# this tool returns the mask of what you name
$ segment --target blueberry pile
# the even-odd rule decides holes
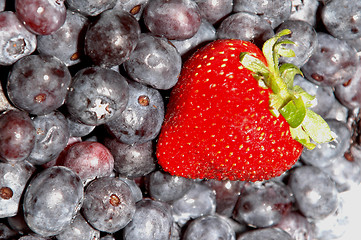
[[[0,0],[0,88],[0,239],[45,240],[49,239],[102,240],[211,240],[215,239],[234,240],[344,240],[359,239],[360,233],[357,226],[361,212],[359,201],[361,194],[361,83],[361,1],[335,0],[112,0]],[[297,56],[290,58],[280,58],[281,63],[287,61],[300,67],[304,75],[297,75],[295,82],[316,97],[313,110],[326,119],[335,137],[333,142],[320,144],[312,151],[306,150],[293,168],[279,177],[263,182],[193,180],[169,175],[159,167],[154,153],[158,134],[161,128],[170,91],[177,81],[183,62],[198,48],[215,39],[236,38],[253,42],[260,47],[269,38],[282,29],[290,29],[293,34],[286,37],[296,43],[291,46]]]

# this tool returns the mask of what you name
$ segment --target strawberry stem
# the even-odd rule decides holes
[[[260,86],[265,86],[271,89],[273,93],[271,94],[269,103],[270,111],[274,116],[278,117],[282,115],[290,125],[290,130],[293,138],[309,149],[313,149],[316,145],[310,141],[312,140],[317,143],[321,143],[328,142],[333,140],[332,133],[329,127],[323,118],[308,108],[312,106],[311,101],[315,98],[298,86],[293,86],[293,80],[296,74],[302,75],[301,70],[296,66],[289,63],[285,63],[280,66],[279,61],[279,56],[290,57],[296,56],[292,50],[285,47],[286,44],[295,44],[289,40],[280,40],[282,37],[291,33],[289,29],[284,29],[273,37],[264,43],[262,50],[267,62],[267,67],[263,62],[246,52],[240,53],[240,60],[243,66],[252,71]]]

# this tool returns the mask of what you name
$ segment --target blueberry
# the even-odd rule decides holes
[[[356,162],[347,160],[344,156],[340,156],[333,160],[330,165],[327,166],[322,168],[322,172],[323,171],[329,175],[332,180],[336,183],[336,187],[339,192],[342,192],[347,191],[361,183],[361,166]]]
[[[201,24],[201,16],[200,11],[195,1],[189,0],[151,0],[147,5],[145,9],[143,14],[144,22],[149,31],[156,35],[165,37],[171,40],[182,40],[187,39],[195,35],[199,28]]]
[[[259,15],[267,21],[268,21],[273,28],[275,28],[290,17],[292,4],[291,0],[272,0],[274,1],[256,0],[251,1],[245,0],[234,0],[234,5],[233,12],[248,12],[253,13]]]
[[[284,39],[289,39],[296,44],[290,44],[286,46],[295,52],[295,57],[281,57],[280,60],[281,63],[288,62],[286,63],[291,63],[301,68],[309,59],[313,54],[316,50],[318,44],[318,40],[316,31],[313,26],[308,23],[304,21],[298,20],[287,20],[278,27],[277,32],[278,32],[284,29],[289,29],[293,33],[290,35],[284,36]]]
[[[149,175],[148,190],[151,197],[157,200],[165,202],[171,202],[176,200],[184,196],[193,185],[194,181],[186,178],[175,176],[170,175],[169,173],[165,173],[160,171],[155,171]]]
[[[66,8],[63,0],[59,0],[54,2],[54,0],[15,0],[15,10],[16,14],[19,19],[25,26],[29,30],[38,35],[47,35],[52,33],[59,29],[64,23],[66,16]]]
[[[35,143],[35,135],[36,133],[34,125],[31,119],[27,113],[23,111],[14,110],[10,110],[0,115],[0,158],[6,161],[17,162],[25,160],[30,154],[34,147]]]
[[[136,202],[138,202],[142,200],[143,199],[143,195],[142,190],[139,185],[138,186],[135,180],[134,180],[122,177],[118,177],[119,179],[123,181],[129,186],[135,201]]]
[[[123,230],[123,240],[131,240],[135,239],[144,240],[150,240],[154,239],[161,240],[168,240],[170,236],[172,221],[171,209],[169,205],[161,202],[148,199],[144,199],[136,204],[136,211],[132,220]]]
[[[290,234],[294,239],[305,240],[316,239],[316,230],[314,224],[307,219],[307,218],[297,211],[292,211],[285,215],[282,219],[275,227],[279,228]]]
[[[334,105],[338,102],[335,96],[333,88],[329,86],[321,86],[311,82],[306,79],[300,75],[297,74],[294,79],[294,85],[298,85],[299,86],[303,89],[310,94],[316,98],[312,101],[314,105],[310,107],[310,109],[322,116],[324,119],[329,114]]]
[[[209,215],[200,217],[190,222],[191,223],[187,226],[182,239],[187,240],[204,240],[215,239],[232,240],[236,240],[235,232],[228,223],[228,222],[221,218],[216,215]]]
[[[85,38],[85,53],[92,60],[94,64],[107,67],[110,67],[121,64],[126,61],[137,44],[140,32],[140,28],[139,24],[135,18],[128,12],[115,10],[108,10],[102,13],[96,21],[91,24],[86,33]]]
[[[316,24],[317,19],[316,18],[316,14],[319,8],[320,2],[317,0],[290,0],[292,1],[292,5],[291,14],[289,19],[292,20],[300,20],[308,22],[310,25],[315,26]]]
[[[240,194],[241,189],[243,186],[245,182],[239,181],[233,181],[227,180],[223,181],[213,180],[208,180],[204,183],[216,192],[216,212],[221,215],[231,217],[236,203]]]
[[[93,125],[94,126],[103,124],[115,117],[120,115],[120,114],[125,108],[128,101],[129,91],[128,84],[123,76],[117,72],[110,69],[99,67],[89,67],[78,71],[74,76],[67,95],[65,104],[69,113],[73,119],[89,125]]]
[[[216,1],[210,0],[195,0],[195,1],[199,7],[202,18],[208,21],[208,22],[212,24],[216,24],[233,11],[233,0],[220,0]]]
[[[11,217],[16,216],[20,207],[20,200],[23,194],[24,189],[26,189],[27,183],[30,178],[35,171],[35,168],[31,164],[26,161],[16,163],[8,163],[0,162],[0,218]]]
[[[71,75],[65,64],[55,57],[47,55],[30,55],[22,58],[14,64],[8,78],[7,89],[10,100],[17,107],[35,115],[45,115],[59,108],[64,103],[68,88],[71,81]]]
[[[133,218],[135,211],[135,201],[130,188],[125,182],[118,178],[110,177],[101,177],[93,181],[87,186],[82,210],[82,213],[86,220],[97,230],[109,233],[114,233],[125,227]]]
[[[340,196],[336,211],[332,214],[324,218],[315,220],[311,220],[314,227],[315,237],[317,239],[349,239],[345,235],[350,225],[350,215],[347,214],[346,207],[347,201]]]
[[[361,107],[361,97],[358,93],[361,89],[361,59],[357,59],[357,68],[355,73],[351,79],[347,83],[338,85],[335,88],[335,94],[338,100],[345,106],[349,109],[353,109]]]
[[[174,47],[175,46],[178,51],[181,55],[183,59],[187,58],[199,48],[209,42],[216,39],[216,30],[214,26],[210,23],[207,21],[203,19],[199,28],[195,35],[194,35],[190,38],[183,40],[170,40],[170,41]]]
[[[153,142],[149,141],[141,144],[133,144],[131,145],[120,142],[116,139],[106,138],[104,144],[111,152],[114,158],[114,169],[120,176],[125,177],[132,179],[139,177],[144,176],[153,171],[156,167],[155,160],[153,154]]]
[[[124,110],[112,120],[105,124],[110,133],[123,143],[132,144],[136,143],[140,144],[155,139],[159,134],[164,118],[164,101],[159,91],[136,82],[129,81],[129,100]]]
[[[249,12],[243,11],[241,12],[237,12],[230,15],[223,20],[217,30],[217,37],[223,39],[233,39],[231,38],[240,39],[246,41],[251,41],[260,47],[262,46],[264,42],[274,35],[274,32],[272,27],[267,21],[256,14]]]
[[[37,35],[37,50],[42,54],[50,55],[55,56],[65,63],[68,66],[74,65],[80,62],[80,60],[84,55],[83,42],[84,44],[84,36],[86,29],[88,25],[88,19],[79,13],[67,10],[66,20],[62,26],[58,30],[53,33],[49,35]]]
[[[249,183],[245,184],[241,191],[239,198],[234,210],[233,218],[240,222],[244,222],[250,226],[263,228],[264,227],[270,227],[279,223],[284,215],[285,215],[290,211],[294,201],[292,193],[288,187],[280,182],[271,181],[260,183]]]
[[[70,136],[75,137],[84,137],[92,133],[96,126],[88,125],[83,123],[78,120],[74,119],[72,116],[68,115],[66,115],[66,117],[68,124],[69,128]]]
[[[297,205],[302,213],[307,217],[311,219],[321,219],[326,217],[334,213],[338,206],[338,193],[336,187],[335,182],[331,180],[329,176],[318,168],[313,166],[304,166],[295,169],[290,176],[289,185],[295,197]]]
[[[35,165],[41,165],[51,161],[57,158],[61,152],[67,145],[70,136],[69,133],[67,122],[63,114],[59,111],[55,111],[46,115],[34,117],[32,120],[36,130],[35,145],[28,158],[29,162]]]
[[[56,234],[56,239],[59,240],[67,240],[71,239],[84,240],[95,240],[100,238],[100,231],[96,230],[90,226],[81,214],[77,214],[76,216],[70,225],[61,233],[57,235]]]
[[[146,85],[152,86],[153,88],[166,90],[172,88],[177,82],[181,70],[182,62],[180,55],[174,47],[164,38],[156,37],[149,34],[141,34],[137,45],[127,61],[124,64],[126,71],[131,78],[136,81]]]
[[[361,20],[359,14],[361,10],[361,2],[357,1],[337,0],[333,0],[326,4],[322,9],[321,17],[324,25],[328,31],[335,37],[342,39],[353,39],[361,37],[361,28],[360,30]]]
[[[305,149],[304,150],[301,156],[302,161],[310,165],[321,167],[325,167],[332,164],[332,161],[337,158],[343,156],[350,146],[351,133],[346,123],[333,119],[326,119],[327,122],[332,132],[333,130],[335,140],[328,143],[318,144],[315,149],[311,150]]]
[[[66,0],[67,5],[69,9],[71,9],[75,11],[77,11],[86,16],[95,16],[109,9],[112,9],[115,5],[116,1],[110,0]]]
[[[17,239],[19,240],[50,240],[49,238],[40,236],[41,235],[35,234],[29,234],[27,235],[21,236],[21,237]]]
[[[192,219],[195,219],[201,216],[206,215],[215,214],[216,205],[215,192],[209,187],[203,183],[195,183],[189,191],[182,197],[176,200],[171,204],[173,209],[173,215],[174,221],[178,223],[180,226],[184,226],[185,223]]]
[[[293,240],[293,238],[286,232],[278,228],[274,228],[270,227],[271,228],[262,228],[245,232],[238,237],[237,240],[265,240],[263,239],[272,240]]]
[[[58,164],[65,166],[71,169],[78,174],[78,175],[82,180],[84,184],[98,177],[108,176],[112,173],[114,166],[114,159],[110,151],[102,144],[98,142],[82,141],[73,144],[67,151],[65,156]]]
[[[112,234],[108,234],[106,235],[101,237],[100,240],[116,240],[116,239]]]
[[[83,185],[79,177],[71,170],[62,166],[56,166],[44,170],[32,179],[26,190],[24,197],[24,204],[23,204],[25,220],[32,231],[42,236],[51,236],[59,234],[69,226],[82,205],[83,195]]]
[[[8,11],[0,12],[0,33],[1,31],[0,40],[0,65],[11,65],[23,57],[31,54],[36,50],[37,42],[36,35],[28,31],[25,27],[16,16],[14,12]]]
[[[357,67],[358,58],[356,50],[349,45],[345,40],[338,39],[326,33],[318,32],[317,36],[318,40],[318,45],[315,51],[308,61],[303,65],[302,70],[307,79],[320,85],[335,86],[348,82],[355,74]]]
[[[117,0],[115,5],[114,8],[115,9],[123,10],[129,13],[133,16],[139,21],[141,19],[144,9],[148,3],[150,1],[148,0],[129,0],[125,1],[121,0]]]

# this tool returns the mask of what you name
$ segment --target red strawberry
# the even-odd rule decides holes
[[[291,52],[282,47],[287,41],[279,42],[279,38],[290,32],[285,31],[268,41],[263,48],[265,54],[254,44],[240,40],[216,40],[198,51],[185,63],[177,84],[172,91],[166,113],[165,119],[157,145],[157,154],[158,162],[164,170],[172,174],[189,178],[223,179],[250,181],[265,180],[279,175],[290,168],[299,158],[303,149],[302,143],[308,147],[312,147],[308,135],[315,136],[309,133],[310,125],[306,122],[315,118],[320,122],[318,115],[307,109],[312,98],[300,88],[289,87],[294,83],[290,79],[299,71],[295,66],[288,64],[278,69],[278,55],[289,55]],[[330,139],[329,129],[326,125],[326,139]],[[325,123],[322,120],[317,126],[325,127]],[[260,86],[260,82],[270,87]],[[258,73],[263,73],[263,78]],[[241,64],[240,54],[243,60]]]

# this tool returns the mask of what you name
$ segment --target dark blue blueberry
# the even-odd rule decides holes
[[[151,0],[147,5],[143,13],[144,22],[146,26],[152,33],[156,35],[165,37],[172,40],[182,40],[187,39],[193,36],[198,30],[201,24],[201,16],[200,11],[196,3],[192,0]]]
[[[233,11],[233,0],[216,0],[218,1],[210,0],[195,0],[200,10],[201,15],[203,19],[207,20],[208,22],[212,24],[216,24]]]
[[[274,228],[270,227],[271,228],[262,228],[249,231],[246,232],[240,235],[237,239],[238,240],[266,240],[264,239],[271,240],[293,240],[293,238],[286,232],[285,231],[278,228]]]
[[[285,215],[282,219],[275,227],[279,228],[290,234],[294,239],[301,240],[307,240],[316,239],[316,234],[314,224],[310,222],[307,218],[297,211],[292,211]]]
[[[37,35],[37,50],[42,54],[52,55],[55,56],[65,63],[68,67],[69,66],[76,64],[80,62],[80,58],[84,56],[84,51],[83,47],[85,30],[88,24],[88,19],[79,13],[68,10],[65,22],[60,29],[53,33],[49,35]]]
[[[125,11],[129,13],[133,16],[139,21],[141,19],[144,9],[148,3],[150,1],[148,0],[127,0],[125,1],[121,0],[117,0],[114,9],[117,9]]]
[[[319,168],[312,166],[304,166],[297,168],[291,173],[289,183],[288,183],[295,197],[297,205],[302,214],[311,219],[321,219],[326,217],[334,213],[338,206],[338,194],[335,183],[326,173],[322,172]]]
[[[170,236],[171,228],[173,223],[172,219],[171,210],[170,206],[166,204],[161,202],[148,199],[144,199],[136,204],[136,211],[132,220],[123,230],[123,240],[132,240],[136,239],[141,240],[150,240],[154,239],[161,240],[168,240]]]
[[[132,179],[139,177],[144,176],[153,171],[156,167],[155,160],[153,154],[153,145],[152,140],[141,144],[133,144],[131,145],[123,143],[115,139],[105,138],[104,144],[111,152],[114,158],[114,169],[120,176],[125,177]]]
[[[137,45],[138,39],[140,32],[140,27],[138,22],[131,14],[124,11],[115,10],[108,10],[102,13],[96,21],[91,24],[86,33],[85,40],[85,52],[90,58],[94,64],[109,67],[122,64],[123,62],[127,60],[131,53]]]
[[[312,150],[305,149],[301,156],[302,161],[307,164],[322,168],[332,164],[333,160],[344,155],[347,150],[349,149],[350,145],[351,132],[346,123],[333,119],[326,119],[327,122],[331,130],[334,134],[335,140],[327,143],[317,144],[316,148]]]
[[[353,194],[350,190],[348,193],[346,191],[344,197],[341,193],[339,199],[337,208],[335,212],[321,219],[313,220],[309,218],[308,219],[312,224],[314,229],[315,235],[315,239],[353,239],[354,233],[354,226],[357,226],[358,218],[354,218],[356,212],[354,207],[350,207],[353,205],[352,202],[355,201],[355,191]],[[358,188],[354,189],[359,192],[361,190]]]
[[[317,11],[318,11],[320,2],[317,0],[291,0],[292,2],[292,7],[291,14],[289,19],[292,20],[300,20],[308,22],[310,25],[314,26],[316,25],[316,21]]]
[[[120,141],[127,144],[142,143],[155,139],[159,133],[164,119],[164,101],[159,91],[136,82],[130,81],[129,84],[129,100],[124,110],[120,114],[110,121],[106,123],[107,130]]]
[[[59,234],[68,227],[81,207],[84,193],[83,190],[83,185],[80,178],[71,170],[62,166],[55,166],[42,171],[32,179],[25,192],[23,205],[25,220],[32,231],[42,236],[51,236]]]
[[[194,182],[192,179],[182,178],[184,177],[173,176],[167,173],[160,171],[155,171],[149,175],[148,183],[148,187],[149,195],[154,199],[165,202],[171,202],[176,200],[184,196],[189,190],[193,186]]]
[[[70,136],[75,137],[84,137],[92,133],[96,126],[88,125],[83,123],[78,120],[74,119],[70,115],[66,115],[66,117],[68,124],[69,128]]]
[[[134,180],[122,177],[117,177],[126,183],[130,188],[135,201],[136,202],[138,202],[142,200],[143,198],[143,194],[141,189]]]
[[[67,6],[71,9],[79,12],[86,16],[95,16],[109,9],[112,9],[115,5],[116,1],[112,0],[66,0]]]
[[[127,61],[123,64],[128,75],[134,80],[143,84],[151,86],[154,88],[166,90],[172,88],[177,83],[180,72],[181,71],[182,63],[181,57],[177,50],[164,38],[156,37],[149,34],[141,34],[137,45]]]
[[[223,39],[241,39],[241,40],[254,42],[257,46],[261,47],[265,41],[274,35],[274,32],[272,27],[267,21],[256,14],[249,12],[243,11],[241,12],[237,12],[230,15],[223,20],[217,30],[217,37]]]
[[[336,0],[332,0],[324,6],[323,5],[321,16],[323,22],[328,32],[335,37],[342,39],[353,39],[361,37],[361,20],[360,16],[361,6],[361,1]]]
[[[37,234],[32,233],[27,235],[22,236],[19,238],[17,239],[20,240],[51,240],[50,238],[44,237],[41,236]]]
[[[355,161],[351,161],[347,160],[343,155],[341,156],[336,158],[331,161],[330,160],[331,164],[322,168],[322,171],[329,175],[331,179],[335,182],[337,190],[341,192],[347,191],[354,187],[359,185],[361,182],[361,166]]]
[[[55,57],[47,55],[30,55],[22,58],[13,65],[8,79],[7,88],[8,94],[11,101],[17,107],[35,115],[45,115],[59,108],[64,103],[68,88],[71,81],[71,76],[69,71],[65,64]]]
[[[135,201],[130,188],[125,182],[118,178],[110,177],[101,177],[89,183],[86,189],[82,212],[83,215],[88,222],[97,230],[109,233],[114,233],[125,227],[133,218],[136,209],[135,205]]]
[[[348,82],[354,75],[357,69],[358,57],[356,50],[345,41],[334,37],[326,33],[318,32],[317,35],[318,41],[318,45],[315,51],[308,61],[303,65],[302,70],[307,79],[317,84],[321,85],[334,86]]]
[[[243,186],[245,182],[239,181],[230,181],[228,180],[224,181],[212,180],[208,180],[204,183],[216,192],[216,212],[221,215],[224,216],[231,217],[236,203],[240,194],[241,189]]]
[[[9,11],[0,12],[0,65],[11,65],[23,57],[29,55],[35,51],[37,44],[36,35],[28,31],[25,27],[16,16],[14,12]]]
[[[287,20],[278,27],[277,32],[278,32],[284,29],[289,29],[292,33],[282,38],[290,40],[296,44],[288,44],[286,47],[294,51],[296,57],[281,57],[280,60],[281,63],[288,62],[286,63],[291,63],[295,65],[300,68],[305,64],[315,51],[318,44],[318,40],[316,31],[313,26],[308,23],[304,21],[298,20]]]
[[[203,183],[194,183],[189,191],[182,197],[176,200],[171,204],[173,209],[173,220],[181,226],[183,226],[190,220],[195,219],[201,216],[214,214],[216,209],[216,201],[215,192],[209,187]]]
[[[16,162],[25,160],[29,155],[33,149],[35,144],[35,135],[36,133],[35,128],[31,119],[27,113],[23,111],[14,110],[10,110],[0,115],[0,159],[11,162]]]
[[[236,235],[229,223],[222,218],[216,215],[209,215],[200,217],[192,221],[187,226],[182,239],[187,240],[206,240],[213,239],[232,240],[236,240]]]
[[[347,83],[338,85],[335,88],[335,94],[338,100],[345,106],[350,110],[354,109],[359,108],[361,107],[361,96],[359,93],[361,90],[361,59],[358,59],[357,64],[357,68],[355,73],[351,79]]]
[[[103,124],[120,115],[120,114],[125,108],[128,101],[129,92],[128,85],[124,77],[117,72],[110,69],[99,67],[89,67],[78,71],[74,77],[69,89],[65,103],[68,111],[72,118],[86,124],[93,126]]]
[[[59,240],[68,240],[72,239],[81,240],[96,240],[100,238],[100,231],[96,230],[89,225],[88,223],[81,214],[77,214],[76,216],[70,225],[61,233],[57,235],[56,234],[56,239]]]
[[[260,228],[273,226],[279,223],[284,215],[285,215],[290,211],[294,201],[292,193],[288,187],[281,182],[273,181],[267,181],[269,182],[255,183],[246,183],[242,189],[237,203],[234,210],[233,218],[240,222],[244,222],[253,227],[260,227]]]
[[[197,33],[190,38],[183,40],[170,40],[170,41],[176,48],[181,55],[183,59],[187,58],[192,54],[199,48],[207,43],[211,41],[216,40],[216,30],[214,26],[206,20],[202,19],[202,21]]]
[[[98,142],[92,141],[82,141],[80,142],[76,142],[69,146],[63,159],[61,160],[58,159],[57,164],[60,165],[65,166],[73,170],[82,180],[84,184],[89,182],[96,178],[101,177],[108,176],[112,173],[114,166],[114,159],[110,151],[102,144]]]
[[[299,86],[303,89],[310,94],[316,98],[312,101],[313,105],[309,108],[320,115],[324,118],[328,115],[337,102],[336,98],[334,94],[334,90],[332,87],[328,86],[321,86],[309,81],[300,75],[296,75],[294,79],[294,85],[298,85]]]
[[[65,21],[66,15],[66,8],[64,0],[15,0],[15,12],[17,16],[24,26],[30,31],[38,35],[47,35],[52,33],[59,29]]]
[[[0,218],[11,217],[17,215],[20,204],[20,200],[26,187],[28,181],[36,169],[31,164],[26,161],[23,162],[15,163],[8,163],[0,162]]]
[[[273,27],[271,28],[275,28],[290,17],[291,13],[292,4],[291,0],[274,0],[270,1],[264,0],[255,0],[251,1],[247,0],[234,0],[234,5],[233,12],[248,12],[256,14],[260,16],[268,22]]]
[[[51,161],[58,157],[61,152],[67,145],[70,136],[67,122],[64,116],[61,112],[56,111],[49,114],[41,116],[34,117],[32,120],[36,130],[35,145],[28,158],[29,162],[35,165],[41,165]]]
[[[116,239],[112,234],[108,234],[106,235],[101,237],[100,240],[116,240]]]

